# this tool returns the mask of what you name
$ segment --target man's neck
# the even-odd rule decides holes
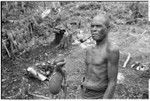
[[[96,41],[96,47],[98,48],[102,47],[106,45],[108,41],[108,40],[107,36],[106,38],[102,39],[104,40]]]

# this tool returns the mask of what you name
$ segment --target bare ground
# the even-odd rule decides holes
[[[84,50],[77,46],[70,47],[69,49],[63,50],[56,49],[51,46],[40,46],[39,48],[32,50],[32,51],[22,55],[15,59],[6,59],[2,61],[2,74],[1,85],[2,83],[1,90],[2,88],[1,97],[3,99],[39,99],[39,97],[32,96],[27,93],[33,93],[47,97],[51,96],[50,95],[48,88],[48,87],[45,82],[41,82],[37,80],[27,78],[25,75],[25,69],[29,66],[33,64],[38,62],[42,62],[53,59],[57,56],[57,54],[61,53],[65,54],[67,61],[66,66],[67,76],[68,90],[67,99],[76,99],[80,98],[80,86],[85,67],[84,62]],[[148,80],[150,77],[150,72],[144,72],[136,71],[130,68],[131,64],[135,61],[138,61],[142,63],[150,63],[150,42],[147,40],[150,40],[150,30],[147,25],[142,27],[134,26],[115,26],[119,28],[117,28],[110,33],[110,37],[111,41],[119,47],[121,55],[120,56],[119,69],[119,73],[120,73],[124,74],[125,78],[125,79],[122,83],[118,83],[116,89],[114,96],[114,98],[119,99],[128,99],[126,98],[133,99],[137,98],[139,99],[143,98],[143,94],[148,94]],[[131,53],[132,58],[130,62],[125,69],[122,67],[123,63],[125,60],[128,52]],[[141,36],[139,35],[146,30],[148,31]],[[60,93],[57,98],[61,98]]]

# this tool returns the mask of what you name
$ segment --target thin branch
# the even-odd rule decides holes
[[[4,39],[2,42],[5,49],[9,57],[11,57],[10,53],[4,41]]]
[[[7,97],[5,98],[10,99],[16,99],[20,94],[21,96],[21,91],[23,90],[19,89],[19,91],[16,95]]]

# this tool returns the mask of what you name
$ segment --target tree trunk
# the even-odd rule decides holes
[[[67,48],[71,45],[72,41],[72,34],[68,34],[66,35],[65,33],[58,47],[63,48],[63,49]]]
[[[54,44],[58,45],[61,41],[64,35],[65,31],[66,30],[58,30],[60,31],[56,30],[54,31],[55,35],[55,38],[53,42],[54,42]]]
[[[55,36],[55,38],[53,42],[55,45],[58,45],[58,47],[63,48],[67,48],[72,42],[72,34],[67,34],[69,33],[64,31],[66,30],[60,30],[59,32],[55,31],[53,32],[56,33]]]

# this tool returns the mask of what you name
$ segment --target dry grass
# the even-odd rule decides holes
[[[45,39],[41,38],[33,39],[27,45],[23,47],[30,47],[31,51],[19,57],[20,58],[15,60],[7,59],[2,61],[2,98],[6,98],[14,95],[22,89],[21,94],[17,97],[11,99],[15,99],[17,98],[24,99],[34,99],[30,96],[28,94],[24,94],[23,88],[33,93],[39,93],[44,96],[48,97],[50,94],[48,90],[48,86],[44,83],[37,81],[38,80],[22,79],[24,76],[24,69],[33,64],[37,62],[46,61],[55,58],[57,54],[62,53],[66,55],[67,62],[66,65],[67,76],[68,90],[67,99],[72,99],[76,98],[76,99],[80,98],[80,86],[82,78],[84,74],[85,66],[84,62],[85,54],[85,50],[84,50],[77,46],[74,46],[69,49],[63,50],[58,50],[53,47],[45,46],[52,41],[53,37],[51,36]],[[125,78],[123,83],[117,85],[114,98],[119,99],[127,99],[127,98],[131,99],[136,98],[141,99],[143,94],[143,93],[147,92],[148,88],[148,80],[150,76],[150,72],[144,72],[136,71],[130,68],[131,64],[136,61],[143,63],[149,63],[150,59],[150,30],[149,25],[143,24],[127,25],[123,24],[127,19],[117,19],[120,17],[127,14],[123,11],[127,8],[123,3],[111,3],[104,2],[103,4],[106,6],[106,10],[112,15],[114,20],[117,21],[117,24],[113,23],[115,27],[111,30],[109,39],[116,45],[119,47],[121,55],[120,54],[119,69],[119,73],[124,74]],[[79,13],[81,14],[79,18],[83,16],[83,24],[82,28],[88,37],[89,31],[89,24],[91,17],[98,11],[94,10],[92,13],[90,9],[85,11],[84,10],[78,11],[75,10],[75,14]],[[127,66],[127,68],[122,68],[123,62],[125,61],[128,52],[131,53],[131,57],[132,57],[130,62]],[[78,6],[85,4],[90,4],[90,2],[83,2]],[[34,50],[33,46],[40,46]],[[142,35],[140,34],[147,30],[147,32]],[[117,15],[118,11],[122,13]],[[30,85],[30,89],[27,89],[29,85]],[[60,93],[57,98],[60,98]],[[42,44],[46,45],[41,47]],[[45,55],[46,52],[49,55]]]

